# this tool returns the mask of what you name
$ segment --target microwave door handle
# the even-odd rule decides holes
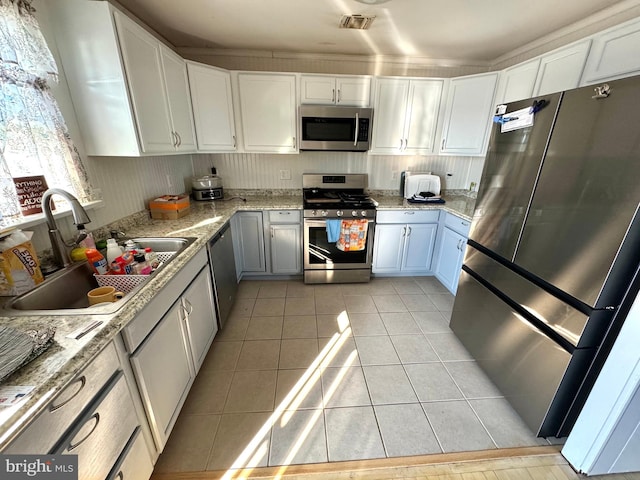
[[[357,146],[358,141],[359,123],[359,115],[357,112],[355,115],[355,133],[354,146]]]

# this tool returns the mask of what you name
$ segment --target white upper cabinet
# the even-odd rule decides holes
[[[451,79],[442,134],[440,153],[445,154],[468,155],[484,155],[486,148],[493,110],[493,103],[498,73],[490,73]]]
[[[370,99],[371,77],[365,76],[340,76],[314,75],[301,75],[300,81],[301,97],[301,104],[321,104],[365,107],[369,106]]]
[[[296,76],[292,74],[262,74],[238,72],[239,99],[241,116],[243,147],[246,152],[285,153],[298,153],[296,133],[296,108],[297,104],[296,91]]]
[[[591,40],[585,40],[580,42],[554,51],[541,57],[540,61],[540,65],[534,89],[533,96],[545,95],[578,87],[581,79],[585,63],[589,50]]]
[[[496,103],[507,103],[532,97],[540,62],[540,58],[535,59],[506,69],[501,74],[496,97]]]
[[[629,76],[640,72],[640,18],[611,28],[594,36],[590,53],[584,70],[581,85],[586,85],[597,82]]]
[[[194,120],[192,108],[192,103],[188,81],[186,62],[177,54],[161,44],[160,47],[166,87],[166,93],[169,103],[171,117],[173,129],[173,133],[177,141],[175,147],[177,151],[188,151],[192,152],[196,150],[196,138],[194,126]]]
[[[160,46],[159,42],[145,30],[124,15],[116,11],[114,15],[121,47],[122,59],[125,67],[131,99],[133,105],[142,151],[146,153],[161,153],[173,149],[177,141],[173,133],[168,100],[166,95]]]
[[[380,78],[375,81],[374,112],[374,121],[371,154],[402,155],[429,154],[433,152],[443,86],[443,80]]]
[[[227,152],[236,150],[236,136],[234,120],[230,74],[224,70],[193,62],[187,62],[187,66],[194,116],[198,151],[209,152]]]
[[[189,92],[184,61],[161,43],[147,31],[107,2],[90,2],[70,0],[58,0],[50,11],[55,39],[64,69],[87,154],[99,156],[137,156],[149,154],[164,154],[195,151],[195,137]]]

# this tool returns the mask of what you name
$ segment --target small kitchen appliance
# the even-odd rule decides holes
[[[216,175],[205,175],[203,176],[196,176],[192,177],[192,193],[194,200],[201,201],[208,201],[223,198],[223,190],[221,178]]]
[[[412,198],[415,195],[419,195],[425,193],[430,193],[434,196],[440,196],[441,184],[440,177],[429,172],[414,172],[406,171],[401,173],[401,194],[406,199]]]
[[[351,151],[369,151],[372,126],[373,109],[369,108],[346,107],[315,105],[304,105],[299,108],[300,141],[299,146],[300,150]]]
[[[374,231],[377,205],[365,192],[369,178],[366,174],[303,174],[304,240],[304,283],[348,283],[369,282],[371,273]],[[358,219],[366,221],[366,239],[363,249],[346,251],[341,250],[338,242],[331,238],[327,228],[327,224]]]

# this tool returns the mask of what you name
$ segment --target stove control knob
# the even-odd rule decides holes
[[[327,217],[329,212],[325,210],[323,210],[322,212],[321,210],[321,214],[323,217]]]
[[[336,212],[336,216],[338,217],[342,217],[344,212],[341,210],[337,210]]]
[[[362,217],[366,217],[367,216],[367,212],[363,210],[363,211],[360,212]]]
[[[353,217],[357,217],[358,216],[358,212],[354,210],[354,211],[351,212],[351,213]]]
[[[312,210],[311,213],[312,216],[316,216],[316,210]]]

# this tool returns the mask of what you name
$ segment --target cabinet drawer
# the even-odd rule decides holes
[[[296,224],[301,222],[301,214],[300,210],[278,210],[276,211],[268,211],[268,219],[270,223],[289,224]]]
[[[462,219],[453,214],[447,213],[445,217],[444,225],[449,228],[466,237],[468,237],[468,235],[471,223],[470,221]]]
[[[149,478],[153,471],[153,464],[139,426],[130,439],[118,462],[113,470],[107,480],[145,480]]]
[[[49,453],[60,438],[72,424],[80,413],[91,401],[119,368],[119,362],[113,343],[110,343],[45,409],[15,441],[11,443],[2,453],[39,454]]]
[[[60,445],[56,453],[78,455],[78,462],[79,478],[86,479],[106,478],[116,463],[132,435],[138,426],[135,410],[124,376],[120,374],[102,394],[93,408],[88,411],[78,422],[76,426]]]
[[[440,210],[422,210],[413,209],[409,210],[391,210],[377,211],[376,218],[377,223],[437,223],[439,219]]]

